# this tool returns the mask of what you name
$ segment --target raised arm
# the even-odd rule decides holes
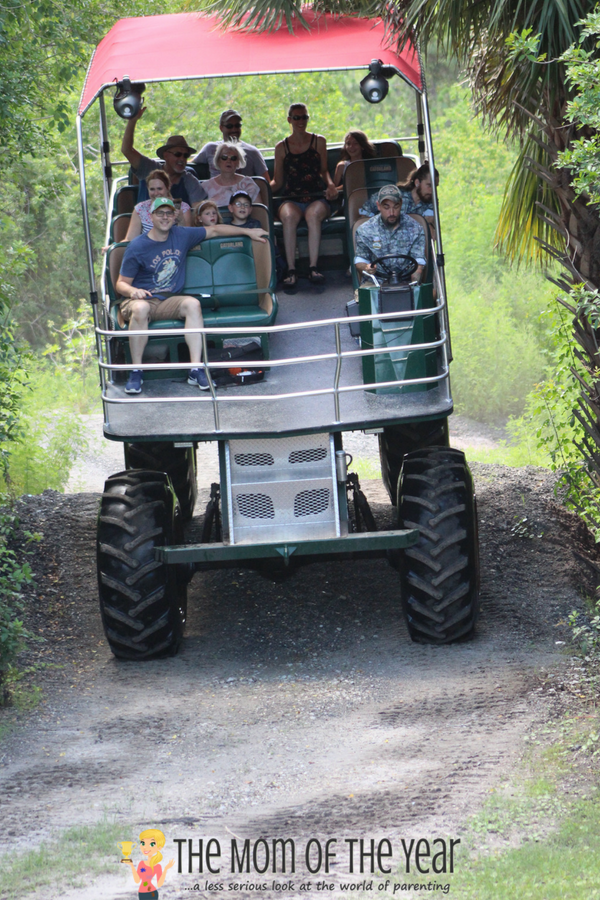
[[[283,141],[281,141],[275,146],[274,163],[274,176],[270,183],[272,191],[278,191],[284,186],[284,172],[283,163],[285,155],[285,146]]]
[[[121,149],[123,154],[130,163],[133,169],[137,169],[139,165],[142,155],[135,149],[133,145],[136,125],[139,120],[144,114],[146,107],[142,107],[137,115],[128,120],[122,141]]]
[[[206,236],[207,239],[220,236],[227,237],[239,237],[240,234],[245,235],[254,240],[264,243],[266,243],[269,236],[269,233],[261,228],[252,229],[246,228],[242,228],[232,225],[221,224],[217,225],[205,226]]]
[[[326,186],[325,196],[329,200],[335,200],[338,196],[338,191],[329,172],[327,162],[327,155],[326,140],[324,136],[318,134],[317,139],[317,147],[321,160],[321,176],[325,182]]]
[[[340,160],[337,164],[334,175],[334,184],[340,191],[343,186],[343,179],[345,168],[344,161]]]

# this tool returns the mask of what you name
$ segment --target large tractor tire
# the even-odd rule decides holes
[[[182,640],[187,608],[187,578],[183,567],[156,561],[154,547],[183,543],[183,525],[181,511],[168,477],[163,471],[129,470],[112,476],[106,481],[98,520],[97,563],[101,615],[107,640],[114,655],[123,659],[140,660],[175,655]]]
[[[419,529],[419,542],[402,553],[400,560],[402,603],[410,636],[417,643],[443,644],[472,636],[479,613],[479,563],[476,503],[472,477],[462,452],[441,447],[409,453],[404,460],[398,490],[398,509],[399,527]]]
[[[390,497],[392,504],[396,505],[398,480],[405,455],[414,451],[433,446],[442,447],[449,447],[448,421],[445,417],[443,420],[405,424],[385,427],[383,433],[379,435],[379,445],[382,479]]]
[[[142,443],[125,444],[125,465],[127,469],[135,469],[139,468],[165,472],[170,478],[181,508],[181,513],[185,523],[192,518],[197,497],[196,447],[176,448],[169,442],[151,442]]]

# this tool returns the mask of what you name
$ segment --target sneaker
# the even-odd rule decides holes
[[[205,391],[209,390],[209,383],[204,368],[194,368],[189,372],[188,381],[189,384],[199,387],[201,390]],[[217,388],[214,382],[212,382],[213,388]]]
[[[134,368],[131,372],[124,390],[126,393],[135,394],[141,393],[143,381],[143,375],[142,370],[135,370]]]

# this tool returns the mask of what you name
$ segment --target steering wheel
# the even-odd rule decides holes
[[[389,279],[390,284],[395,285],[407,280],[416,270],[420,265],[412,255],[396,254],[388,254],[377,258],[372,261],[371,265],[380,265]],[[398,261],[398,265],[392,265],[387,261],[394,260]]]

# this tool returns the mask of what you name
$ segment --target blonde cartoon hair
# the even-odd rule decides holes
[[[139,836],[139,840],[154,840],[159,848],[164,847],[166,839],[162,831],[151,828],[143,831]],[[149,865],[153,867],[163,859],[162,855],[158,850],[149,860]]]

